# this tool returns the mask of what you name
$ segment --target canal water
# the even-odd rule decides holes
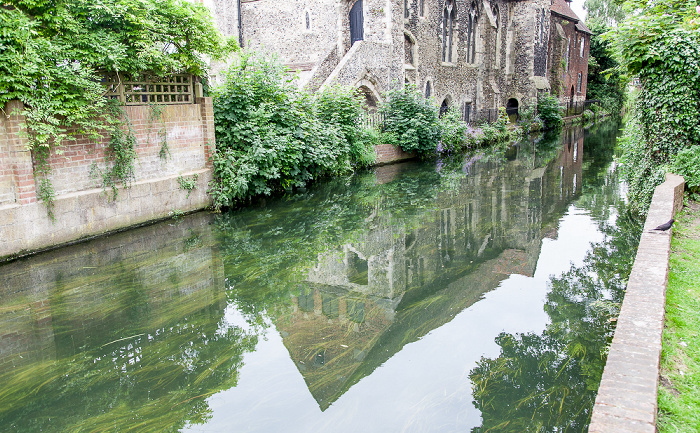
[[[594,130],[569,129],[554,137],[540,137],[511,148],[458,159],[391,165],[325,183],[223,215],[200,213],[45,253],[0,266],[0,428],[3,432],[148,431],[225,432],[585,432],[612,333],[641,228],[629,214],[613,160],[617,124],[607,123]]]

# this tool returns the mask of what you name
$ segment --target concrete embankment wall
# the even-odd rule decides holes
[[[95,140],[81,135],[74,141],[65,141],[62,154],[53,153],[48,161],[51,168],[50,178],[55,192],[55,221],[51,220],[38,196],[39,184],[34,174],[37,167],[23,130],[25,121],[21,101],[8,102],[0,114],[0,261],[11,257],[163,218],[175,211],[187,212],[207,207],[211,201],[206,192],[212,173],[209,157],[215,143],[212,98],[196,98],[195,104],[159,106],[160,110],[147,106],[126,106],[125,111],[137,139],[134,181],[128,189],[120,187],[115,201],[109,198],[99,179],[94,178],[95,169],[104,171],[109,163],[106,154],[111,137]],[[196,173],[198,177],[195,189],[189,192],[181,188],[177,180],[181,176],[191,179]]]
[[[593,411],[589,433],[654,433],[656,429],[658,383],[664,321],[666,288],[669,266],[671,230],[665,232],[653,231],[655,227],[670,220],[682,207],[684,180],[681,176],[667,175],[665,182],[656,188],[646,221],[629,281],[617,325]]]

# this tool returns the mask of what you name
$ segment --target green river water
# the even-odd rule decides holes
[[[592,130],[570,129],[555,137],[539,137],[502,152],[492,151],[466,158],[397,164],[338,179],[221,215],[204,212],[140,228],[0,265],[0,432],[314,432],[585,432],[612,332],[641,229],[629,214],[613,160],[617,124],[607,123]]]

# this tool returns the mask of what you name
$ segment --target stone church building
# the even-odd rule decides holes
[[[261,51],[275,52],[288,67],[297,73],[299,86],[311,93],[332,85],[353,86],[364,94],[369,108],[380,103],[384,92],[403,83],[412,83],[443,107],[459,107],[465,119],[474,120],[484,111],[506,106],[512,109],[531,105],[539,92],[549,92],[558,96],[562,102],[585,101],[588,61],[591,32],[570,8],[567,0],[211,0],[198,0],[209,7],[222,34],[237,37],[243,45]]]

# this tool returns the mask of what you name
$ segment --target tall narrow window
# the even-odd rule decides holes
[[[425,0],[419,0],[419,13],[421,17],[424,17],[425,15]]]
[[[581,37],[580,42],[580,57],[583,57],[584,55],[585,41],[584,37]]]
[[[545,8],[541,9],[540,18],[540,38],[539,36],[540,43],[544,43],[545,37]]]
[[[425,98],[427,99],[431,97],[432,91],[431,84],[429,80],[426,84],[425,94]]]
[[[466,102],[464,108],[464,119],[463,117],[464,122],[465,122],[469,123],[471,118],[471,104],[470,102]]]
[[[309,30],[310,30],[310,15],[308,11],[307,11],[305,15],[305,19],[306,29]]]
[[[581,93],[582,89],[582,73],[580,72],[578,73],[577,88],[577,93]]]
[[[453,55],[452,53],[453,41],[453,35],[455,15],[454,2],[453,0],[446,0],[443,16],[443,54],[442,58],[443,62],[451,63]]]
[[[408,18],[410,17],[409,8],[409,3],[408,5],[409,0],[404,0],[404,18]]]
[[[466,54],[467,56],[467,63],[474,63],[476,55],[476,34],[478,15],[478,11],[476,2],[472,2],[470,8],[468,17],[467,40]]]
[[[571,45],[571,40],[569,37],[567,40],[566,60],[566,72],[569,72],[570,59]]]
[[[358,41],[363,40],[363,0],[357,0],[351,9],[349,15],[350,26],[351,40],[351,45]]]

